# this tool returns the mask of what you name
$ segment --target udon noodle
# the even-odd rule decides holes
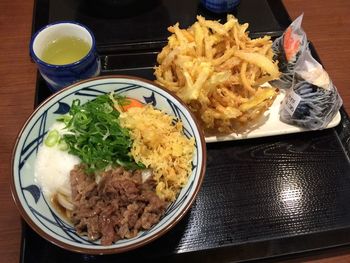
[[[69,149],[61,149],[66,135],[72,136],[73,131],[68,129],[67,123],[73,118],[69,115],[62,118],[67,121],[66,126],[56,122],[49,133],[49,137],[53,134],[58,136],[57,141],[52,145],[53,138],[49,138],[51,143],[41,146],[36,164],[36,177],[44,192],[51,198],[54,205],[69,221],[73,223],[78,234],[87,235],[90,240],[100,239],[102,245],[109,245],[120,239],[135,237],[140,231],[149,229],[159,221],[169,203],[175,200],[182,187],[186,184],[192,169],[192,161],[194,150],[194,138],[188,138],[182,133],[182,122],[148,105],[132,107],[118,115],[122,129],[126,129],[129,133],[132,142],[129,155],[137,165],[132,166],[128,163],[121,165],[109,165],[104,169],[91,172],[93,165],[88,166],[84,161],[84,157],[72,155]],[[43,165],[48,168],[42,170]],[[55,153],[53,160],[51,154]],[[59,176],[61,181],[55,179]]]

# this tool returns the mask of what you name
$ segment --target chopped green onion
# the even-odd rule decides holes
[[[58,145],[58,149],[62,151],[67,151],[69,148],[67,143],[62,139],[60,139]]]
[[[51,147],[55,146],[58,142],[60,138],[59,132],[57,130],[53,130],[49,132],[47,137],[46,138],[44,142],[46,146]]]
[[[120,126],[119,119],[119,112],[114,109],[114,104],[125,101],[125,98],[111,94],[105,94],[97,97],[93,100],[83,104],[80,103],[80,100],[74,100],[71,106],[69,114],[59,117],[57,120],[64,123],[68,132],[62,135],[62,140],[66,143],[69,153],[78,156],[86,167],[86,172],[90,174],[100,171],[113,166],[122,166],[128,169],[135,169],[145,167],[140,163],[136,163],[130,153],[132,142],[129,134],[129,130]]]
[[[72,118],[72,116],[67,114],[63,115],[57,118],[57,121],[62,121],[60,122],[68,123]]]

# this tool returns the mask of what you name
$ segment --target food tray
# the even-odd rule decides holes
[[[137,250],[117,255],[95,256],[73,253],[57,247],[41,238],[23,222],[21,262],[132,262],[141,259],[154,262],[223,262],[269,258],[348,244],[350,244],[350,192],[350,121],[343,108],[340,109],[341,121],[337,127],[325,130],[244,140],[212,143],[207,145],[207,172],[201,189],[196,200],[188,213],[173,229],[159,239]],[[127,74],[153,79],[152,68],[160,42],[151,47],[145,42],[129,45],[130,51],[123,50],[123,42],[112,52],[109,46],[101,43],[102,74]],[[280,1],[245,0],[241,3],[251,3],[251,21],[255,16],[254,2],[265,2],[271,8],[269,12],[274,14],[273,23],[268,18],[266,24],[274,24],[276,30],[274,34],[278,35],[277,24],[283,29],[290,22]],[[49,95],[46,85],[38,74],[35,106]],[[39,12],[45,12],[44,5],[40,5],[41,1],[36,0],[36,18]],[[284,14],[281,24],[275,21],[281,21],[279,14]],[[272,33],[269,27],[265,33]],[[186,1],[176,0],[181,4]]]
[[[205,139],[207,143],[210,143],[222,141],[239,140],[272,136],[277,135],[306,132],[311,130],[294,125],[288,124],[281,121],[279,112],[280,110],[281,104],[286,94],[285,90],[280,90],[273,103],[267,111],[263,115],[260,122],[258,122],[255,128],[242,133],[233,133],[225,135],[215,136],[207,136]],[[334,128],[341,122],[341,116],[339,111],[330,122],[324,129]]]

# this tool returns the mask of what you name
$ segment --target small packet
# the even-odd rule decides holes
[[[312,56],[309,50],[305,50],[300,56],[295,66],[295,74],[293,80],[292,87],[286,92],[286,96],[282,102],[280,110],[280,117],[281,121],[291,124],[297,125],[312,130],[323,129],[330,123],[342,105],[342,100],[336,88],[330,79],[329,76],[320,63],[317,62]]]
[[[271,81],[270,84],[278,88],[287,89],[291,87],[293,79],[295,65],[299,57],[304,51],[308,49],[308,42],[306,34],[302,28],[301,25],[303,17],[303,14],[302,14],[292,22],[288,28],[285,31],[282,36],[276,39],[273,43],[272,47],[274,54],[274,60],[278,60],[278,65],[281,75],[279,79]]]

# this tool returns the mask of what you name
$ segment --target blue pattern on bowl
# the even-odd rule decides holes
[[[35,203],[37,203],[41,195],[41,193],[40,188],[36,185],[30,185],[28,186],[23,188],[23,190],[27,190],[26,191],[30,192],[33,197],[35,201]]]
[[[54,113],[63,115],[64,114],[68,113],[70,109],[70,105],[69,105],[66,103],[62,102],[58,102],[59,106],[58,104],[58,108]]]

